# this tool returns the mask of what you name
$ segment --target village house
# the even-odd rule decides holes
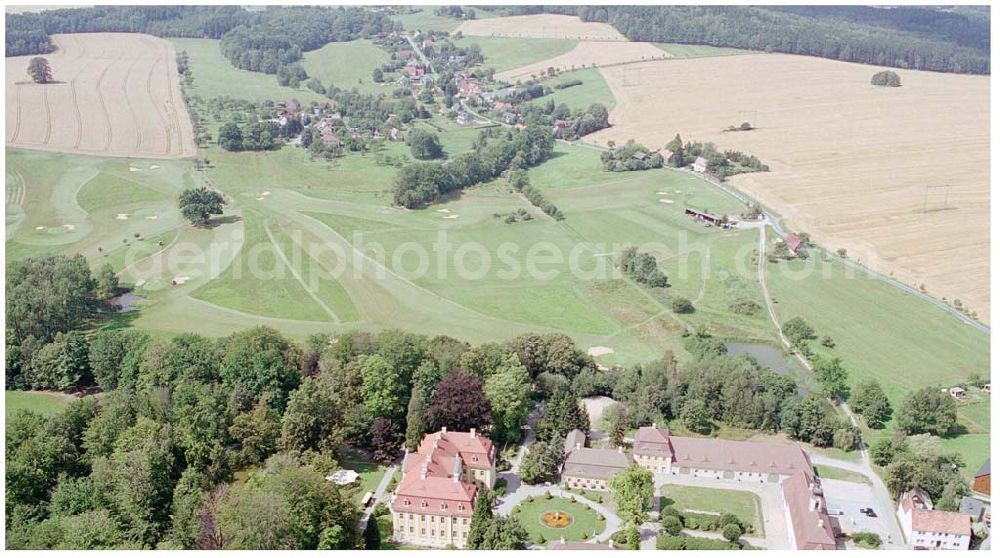
[[[563,120],[556,120],[553,125],[552,132],[558,135],[566,129],[568,125],[567,121]]]
[[[790,253],[794,255],[798,255],[800,250],[804,247],[804,241],[797,235],[793,233],[788,233],[784,240],[787,247]]]
[[[518,115],[512,112],[506,112],[501,115],[501,120],[504,124],[511,125],[515,124],[518,120]]]
[[[465,546],[472,517],[478,482],[491,488],[496,480],[496,450],[489,438],[478,434],[474,430],[467,432],[448,432],[445,427],[439,432],[428,434],[423,438],[416,452],[407,454],[402,463],[403,477],[391,498],[390,507],[393,519],[392,540],[398,543],[441,548],[451,545],[460,548]]]
[[[473,116],[469,112],[463,111],[458,113],[456,121],[459,125],[467,125],[473,123]]]
[[[972,489],[975,493],[981,494],[987,496],[991,496],[991,489],[990,485],[991,479],[991,465],[990,460],[988,457],[981,467],[977,472],[974,477]]]
[[[965,513],[934,510],[931,499],[925,490],[914,488],[900,495],[897,512],[905,538],[916,550],[936,549],[941,550],[968,550],[971,540],[971,516]]]
[[[674,152],[664,148],[658,152],[661,156],[665,165],[670,164],[674,156]]]
[[[696,159],[691,168],[696,172],[702,173],[706,172],[707,168],[707,160],[700,156],[696,158]]]
[[[605,491],[609,490],[608,481],[614,476],[626,470],[630,464],[630,458],[621,448],[615,449],[608,449],[588,448],[577,444],[567,455],[561,471],[562,484],[568,488],[578,488],[592,490]]]
[[[633,461],[653,473],[762,483],[780,483],[782,494],[788,508],[791,531],[796,548],[803,550],[832,550],[836,548],[836,541],[819,479],[814,474],[811,462],[803,449],[792,445],[671,436],[667,428],[659,428],[655,425],[638,429],[634,440]]]

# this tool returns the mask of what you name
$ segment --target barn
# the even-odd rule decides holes
[[[693,216],[696,220],[720,227],[725,221],[725,219],[721,217],[706,211],[701,211],[688,207],[685,210],[685,215]]]

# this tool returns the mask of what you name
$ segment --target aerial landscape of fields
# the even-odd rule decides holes
[[[652,550],[989,548],[990,367],[990,10],[972,7],[284,6],[59,7],[7,12],[5,203],[6,295],[6,544],[8,549],[637,549]],[[950,525],[947,536],[920,528],[920,512]]]

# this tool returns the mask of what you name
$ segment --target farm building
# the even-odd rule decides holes
[[[722,217],[709,213],[706,211],[700,211],[689,207],[685,209],[685,215],[691,215],[698,221],[704,222],[712,225],[719,226],[723,225],[726,220]]]
[[[622,448],[617,449],[605,449],[578,447],[568,454],[562,469],[562,483],[568,488],[580,488],[592,490],[605,491],[609,490],[608,481],[615,475],[624,471],[629,467],[631,460]]]
[[[659,153],[663,159],[664,164],[667,165],[671,163],[673,159],[674,155],[673,151],[664,148],[659,151]]]
[[[804,247],[805,243],[799,236],[793,233],[789,233],[785,238],[785,243],[789,251],[793,254],[798,255],[800,250]]]
[[[469,113],[464,111],[459,113],[456,120],[459,125],[467,125],[473,123],[473,116]]]
[[[706,172],[707,168],[707,160],[700,156],[696,158],[696,159],[692,166],[693,170],[696,172],[702,173]]]
[[[586,444],[586,434],[578,429],[574,429],[567,434],[564,446],[564,453],[568,455],[577,449],[583,448]]]
[[[947,393],[956,399],[963,399],[966,395],[966,390],[963,388],[955,386],[957,387],[945,388],[941,390],[943,393]]]
[[[973,487],[974,492],[988,496],[990,496],[991,492],[990,484],[991,478],[991,467],[990,460],[988,457],[981,467],[977,472],[974,478]]]

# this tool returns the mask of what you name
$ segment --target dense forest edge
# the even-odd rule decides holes
[[[632,41],[683,43],[815,56],[838,60],[918,70],[978,74],[990,74],[990,25],[988,9],[947,10],[933,7],[793,6],[748,7],[734,6],[510,6],[493,10],[503,15],[546,13],[576,15],[585,21],[610,24]],[[238,68],[272,74],[297,63],[303,53],[327,44],[403,29],[387,12],[372,8],[281,7],[252,12],[237,6],[104,6],[10,15],[6,17],[6,56],[52,53],[51,33],[111,32],[146,33],[163,37],[220,38],[224,55]]]

